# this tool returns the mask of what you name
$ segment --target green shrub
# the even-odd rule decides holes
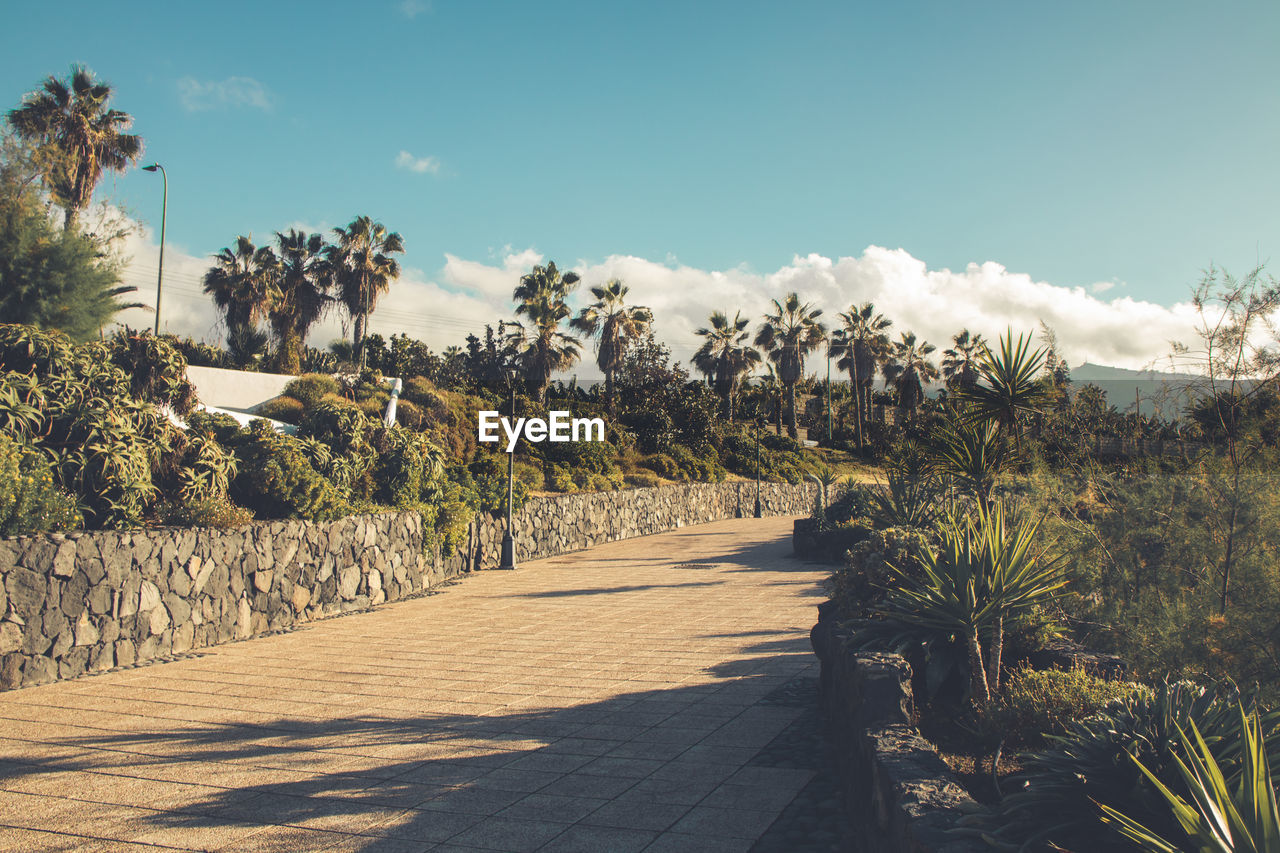
[[[295,425],[300,423],[306,410],[304,403],[292,397],[286,396],[280,396],[267,401],[257,406],[254,412],[257,416]]]
[[[561,466],[551,465],[546,471],[544,476],[548,487],[551,491],[563,493],[571,493],[579,491],[579,486],[570,472]]]
[[[662,478],[669,480],[683,481],[684,477],[679,465],[671,456],[661,453],[646,456],[640,459],[637,464],[652,471]]]
[[[306,411],[319,405],[327,395],[341,396],[341,386],[335,378],[329,375],[316,373],[307,373],[287,383],[283,391],[284,395],[300,402]]]
[[[109,345],[112,362],[128,376],[132,395],[137,399],[170,406],[179,416],[186,416],[198,402],[194,386],[187,378],[187,360],[178,347],[166,337],[157,337],[149,332],[136,333],[129,330],[121,330],[111,340]]]
[[[224,529],[242,526],[253,521],[253,513],[236,505],[225,496],[200,498],[186,501],[178,500],[171,500],[163,502],[157,515],[161,522],[168,525],[191,527],[206,527]]]
[[[413,376],[404,380],[401,394],[402,398],[423,406],[431,406],[439,401],[437,388],[430,380],[422,376]]]
[[[24,326],[0,325],[0,431],[25,439],[50,460],[58,484],[75,497],[89,527],[129,528],[139,526],[158,492],[152,477],[172,464],[177,430],[158,413],[154,404],[134,397],[131,377],[112,361],[112,349],[102,342],[73,345],[65,335]]]
[[[529,492],[542,490],[546,487],[543,471],[541,467],[516,459],[515,466],[515,477],[518,482],[522,483]]]
[[[371,443],[377,454],[372,471],[372,476],[375,487],[371,499],[383,505],[406,509],[430,497],[433,484],[444,474],[442,453],[424,436],[399,427],[376,429],[371,438]]]
[[[57,485],[50,465],[38,452],[4,435],[0,435],[0,536],[11,536],[50,531],[70,530],[80,527],[83,521],[74,500]]]
[[[1056,669],[1040,671],[1024,668],[1012,673],[997,701],[982,712],[984,726],[1005,736],[1007,744],[1038,745],[1044,741],[1044,736],[1061,734],[1076,722],[1097,713],[1113,702],[1121,700],[1135,693],[1147,698],[1151,696],[1151,689],[1140,684],[1103,679],[1077,668],[1067,671]]]
[[[624,475],[624,482],[628,487],[637,488],[651,488],[661,485],[662,481],[656,474],[648,471],[637,471],[634,473]]]
[[[172,482],[164,484],[176,499],[184,502],[225,497],[231,482],[237,472],[235,455],[207,433],[191,431],[185,435],[185,444]]]
[[[236,503],[252,511],[258,518],[281,519],[331,520],[345,515],[349,507],[341,494],[329,480],[316,469],[304,451],[300,440],[274,432],[265,421],[257,420],[252,422],[235,447],[239,472],[232,483],[230,495]]]
[[[401,399],[397,402],[396,423],[408,429],[419,430],[424,426],[424,418],[421,409],[414,403],[407,400]]]
[[[1113,825],[1099,838],[1102,803],[1169,837],[1177,828],[1162,797],[1131,760],[1136,758],[1176,794],[1187,790],[1177,768],[1179,727],[1188,732],[1193,722],[1230,778],[1240,771],[1239,732],[1241,721],[1238,691],[1226,686],[1206,687],[1184,681],[1156,685],[1151,691],[1133,693],[1095,715],[1074,724],[1048,747],[1023,757],[1023,770],[1006,789],[1010,791],[994,811],[967,819],[973,830],[996,843],[1038,849],[1048,840],[1068,849],[1096,849],[1103,843],[1124,846]],[[1280,760],[1280,713],[1263,711],[1261,723],[1272,767]]]
[[[478,501],[478,510],[488,512],[505,512],[508,494],[508,462],[506,453],[489,452],[480,454],[468,467]],[[513,484],[513,509],[518,511],[523,505],[529,490],[523,481],[516,479]]]

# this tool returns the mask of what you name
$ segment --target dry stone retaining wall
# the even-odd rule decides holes
[[[294,521],[259,522],[230,530],[167,528],[122,532],[104,530],[0,539],[0,689],[28,686],[176,654],[286,628],[327,615],[364,608],[419,593],[447,577],[496,565],[504,523],[499,516],[480,516],[471,524],[465,544],[449,555],[424,548],[420,515],[409,512],[358,516],[325,523]],[[518,561],[552,556],[602,543],[755,512],[755,484],[723,483],[531,498],[514,519]],[[761,485],[763,515],[794,515],[810,512],[814,486]]]

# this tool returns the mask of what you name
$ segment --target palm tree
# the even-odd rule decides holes
[[[322,316],[333,300],[328,293],[332,280],[331,270],[326,257],[326,244],[319,233],[309,234],[292,229],[286,234],[276,233],[279,256],[278,294],[268,311],[268,318],[277,342],[277,365],[282,372],[295,374],[300,372],[301,356],[308,332]]]
[[[610,415],[616,411],[614,376],[622,365],[627,349],[649,329],[653,319],[652,312],[646,307],[624,305],[624,298],[630,289],[619,280],[612,279],[603,286],[592,287],[591,292],[597,301],[582,309],[577,317],[571,320],[570,327],[597,341],[597,364],[605,375],[605,392]]]
[[[560,323],[571,316],[571,310],[566,303],[567,296],[580,279],[575,272],[560,273],[551,261],[546,267],[535,266],[530,273],[522,276],[512,298],[517,302],[516,314],[526,316],[528,325],[518,322],[506,324],[513,329],[506,335],[508,348],[514,352],[525,372],[528,384],[535,392],[540,403],[544,401],[552,372],[567,369],[579,359],[581,342],[576,338],[559,330]]]
[[[855,426],[859,447],[864,445],[864,425],[870,413],[870,397],[871,387],[880,364],[885,360],[890,342],[884,331],[892,325],[890,320],[875,312],[874,305],[868,302],[858,306],[851,306],[849,311],[838,314],[841,326],[835,333],[832,352],[838,356],[837,367],[848,371],[853,389],[857,414]]]
[[[727,417],[731,423],[734,418],[734,402],[742,379],[761,363],[760,352],[747,343],[749,320],[737,312],[733,321],[729,321],[725,313],[717,311],[710,315],[710,327],[699,328],[695,333],[707,339],[692,357],[693,366],[713,381],[718,393],[725,397]]]
[[[981,335],[972,335],[967,328],[953,337],[953,347],[944,351],[941,366],[943,378],[949,390],[966,389],[976,384],[978,375],[977,364],[986,345]]]
[[[82,66],[73,66],[70,82],[64,82],[51,75],[45,80],[41,90],[27,95],[21,106],[6,114],[9,124],[19,137],[38,144],[43,158],[44,182],[54,201],[64,208],[64,228],[72,228],[79,212],[87,206],[105,168],[121,173],[141,156],[144,145],[140,136],[122,133],[132,125],[131,115],[108,107],[113,90],[109,84],[95,81],[91,72]]]
[[[1010,328],[999,340],[1000,351],[998,355],[985,346],[978,362],[979,382],[964,391],[966,399],[972,403],[969,418],[995,420],[1002,429],[1013,434],[1015,445],[1020,448],[1021,431],[1019,425],[1022,416],[1035,412],[1045,398],[1045,388],[1036,378],[1043,361],[1043,350],[1030,351],[1030,338],[1020,335],[1015,345]]]
[[[914,332],[902,333],[899,341],[894,342],[890,361],[882,368],[886,381],[897,389],[899,406],[905,415],[910,417],[924,400],[923,383],[937,379],[939,375],[937,367],[927,358],[936,348],[926,342],[918,341]]]
[[[817,320],[823,311],[801,301],[795,292],[787,295],[783,301],[773,300],[774,312],[766,315],[754,341],[777,366],[779,378],[787,390],[789,405],[788,433],[793,439],[798,436],[796,404],[796,384],[803,376],[805,356],[816,349],[826,338],[826,327]]]
[[[364,359],[363,344],[367,331],[368,319],[380,295],[388,291],[391,283],[400,275],[400,264],[389,255],[405,252],[403,242],[398,233],[389,231],[386,227],[367,216],[357,216],[345,229],[340,227],[332,229],[338,241],[327,253],[340,299],[353,321],[353,353],[362,366]]]
[[[229,337],[254,328],[259,321],[266,317],[279,295],[278,283],[279,261],[270,246],[256,247],[250,237],[238,236],[234,249],[224,248],[214,258],[216,264],[203,276],[203,290],[212,296],[217,307],[224,315]]]

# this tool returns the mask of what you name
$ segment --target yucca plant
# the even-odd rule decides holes
[[[896,470],[889,470],[886,483],[876,483],[880,487],[871,493],[871,517],[877,526],[886,527],[928,528],[933,526],[937,518],[941,491],[937,480],[930,474],[915,476]]]
[[[1135,693],[1097,715],[1075,723],[1063,736],[1051,737],[1052,745],[1022,757],[1023,771],[1005,786],[1006,794],[994,811],[966,818],[967,832],[978,834],[998,848],[1009,850],[1039,849],[1048,842],[1072,849],[1089,846],[1125,844],[1115,823],[1104,825],[1105,838],[1097,837],[1104,804],[1161,833],[1177,833],[1177,826],[1158,792],[1134,762],[1135,757],[1170,790],[1181,791],[1182,781],[1174,760],[1179,744],[1179,730],[1195,725],[1229,780],[1241,765],[1238,706],[1241,697],[1232,685],[1204,686],[1188,681],[1155,684],[1151,693]],[[1280,760],[1280,713],[1256,708],[1271,763]],[[1257,706],[1246,700],[1245,706],[1253,712]]]
[[[985,346],[978,362],[978,383],[965,387],[962,397],[971,404],[966,416],[970,422],[995,421],[1000,427],[1013,435],[1015,446],[1021,447],[1021,436],[1018,426],[1020,418],[1035,411],[1044,399],[1044,388],[1035,378],[1044,361],[1043,349],[1031,350],[1031,338],[1020,335],[1015,344],[1012,338],[1012,330],[1000,337],[998,354]]]
[[[1173,842],[1134,819],[1105,804],[1101,804],[1104,822],[1118,824],[1119,832],[1144,850],[1159,853],[1175,853],[1187,849],[1211,853],[1270,853],[1280,850],[1280,816],[1261,718],[1257,712],[1250,714],[1239,704],[1239,750],[1242,761],[1241,770],[1233,784],[1194,722],[1189,723],[1190,735],[1178,726],[1179,744],[1186,760],[1180,755],[1173,756],[1185,788],[1185,797],[1162,783],[1155,773],[1134,756],[1128,757],[1156,789],[1172,812],[1184,835],[1180,842]]]
[[[940,473],[950,477],[959,488],[973,495],[983,507],[989,506],[991,492],[998,478],[1017,463],[1019,454],[993,421],[979,422],[959,421],[946,421],[936,433],[935,459]]]
[[[963,520],[950,515],[941,528],[941,546],[920,558],[923,579],[899,573],[899,585],[890,589],[878,610],[891,621],[957,638],[967,649],[972,693],[984,705],[999,686],[1005,620],[1060,597],[1067,580],[1058,561],[1044,559],[1032,548],[1041,521],[1022,519],[1009,523],[1004,505],[997,504],[990,509],[979,507],[974,515]]]

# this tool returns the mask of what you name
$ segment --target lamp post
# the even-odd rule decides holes
[[[160,335],[160,317],[165,237],[165,231],[167,215],[167,174],[162,165],[154,162],[152,165],[143,167],[144,171],[153,172],[158,171],[162,174],[163,184],[162,211],[162,226],[161,230],[157,289],[157,294],[155,306],[155,335]]]
[[[499,570],[512,570],[516,569],[514,553],[514,541],[512,523],[513,497],[514,463],[514,445],[508,452],[509,459],[508,480],[508,497],[506,511],[506,524],[501,546],[501,556]],[[509,373],[508,377],[511,393],[511,406],[510,417],[515,418],[515,388],[513,375]]]
[[[755,451],[756,461],[755,465],[756,493],[754,511],[754,515],[757,519],[762,517],[760,473],[760,424],[758,418],[755,423]]]

